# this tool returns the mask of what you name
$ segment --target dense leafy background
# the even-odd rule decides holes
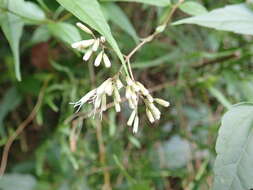
[[[170,1],[160,0],[145,0],[126,2],[122,0],[110,0],[92,1],[92,9],[82,6],[87,0],[70,1],[66,0],[35,0],[31,1],[15,0],[0,0],[0,23],[2,29],[0,33],[0,98],[0,147],[3,148],[8,138],[29,114],[33,108],[43,85],[46,85],[43,101],[34,119],[11,148],[7,170],[7,175],[0,179],[0,189],[9,190],[14,189],[18,186],[20,190],[49,190],[53,189],[68,190],[102,189],[108,182],[108,174],[112,189],[129,189],[134,190],[167,189],[180,190],[209,189],[213,187],[217,189],[246,189],[251,187],[252,180],[252,160],[239,150],[242,146],[252,156],[252,104],[242,104],[231,108],[232,104],[253,100],[252,56],[253,52],[252,37],[235,33],[252,34],[252,13],[250,4],[242,5],[240,0],[205,0],[188,2],[180,7],[173,18],[174,24],[169,26],[163,34],[140,50],[132,61],[136,78],[152,89],[160,89],[153,94],[171,101],[171,108],[162,110],[162,120],[153,125],[149,124],[143,108],[140,131],[133,137],[131,128],[127,127],[126,122],[131,111],[124,105],[122,113],[117,115],[113,109],[107,112],[102,123],[97,120],[78,118],[70,119],[75,111],[69,103],[76,100],[92,88],[91,84],[98,84],[120,68],[120,58],[138,44],[138,36],[144,37],[151,33],[169,11]],[[113,66],[110,70],[92,67],[90,63],[81,62],[81,55],[70,48],[70,43],[90,37],[75,28],[76,16],[100,33],[106,36],[112,48],[111,55]],[[242,179],[246,182],[241,187],[236,178],[229,178],[226,172],[238,175],[238,179]],[[226,176],[229,186],[222,184],[222,180],[214,180],[214,176]],[[232,109],[224,116],[215,151],[215,146],[222,116],[230,108]],[[235,168],[221,169],[225,163],[235,163]],[[240,160],[231,159],[232,155],[241,155]],[[239,169],[246,167],[247,176]],[[176,25],[182,23],[198,24],[196,25]],[[211,18],[216,22],[207,22],[206,18]],[[81,112],[85,114],[89,108],[85,107]],[[206,12],[217,8],[222,8],[217,11]],[[103,159],[103,148],[105,148],[105,159]],[[204,28],[197,25],[210,27]],[[177,1],[171,1],[172,5]],[[218,156],[215,162],[217,150]]]

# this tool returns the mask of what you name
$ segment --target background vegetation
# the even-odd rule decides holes
[[[16,134],[15,130],[19,128],[22,132],[10,147],[6,173],[0,180],[0,189],[7,190],[15,189],[24,190],[50,190],[54,189],[65,190],[112,189],[151,190],[210,189],[213,185],[214,177],[215,145],[223,113],[234,104],[246,101],[252,101],[253,97],[252,57],[253,49],[251,36],[205,28],[194,25],[169,25],[164,32],[137,52],[132,61],[135,78],[148,86],[155,96],[169,100],[172,105],[168,108],[163,108],[161,120],[152,125],[147,121],[144,108],[140,111],[141,119],[139,133],[132,135],[132,129],[125,124],[131,112],[127,105],[123,105],[121,114],[116,114],[113,107],[104,114],[102,123],[99,119],[86,118],[90,109],[86,105],[77,115],[73,115],[75,109],[68,103],[75,101],[120,69],[120,62],[113,50],[109,50],[112,63],[112,68],[106,70],[102,67],[94,68],[91,60],[88,64],[82,61],[81,54],[73,50],[70,44],[81,39],[89,39],[87,35],[76,28],[75,23],[79,20],[58,3],[65,1],[39,0],[30,0],[25,2],[21,0],[0,0],[0,21],[2,28],[0,35],[0,98],[0,146],[2,152],[10,137]],[[143,38],[151,34],[177,2],[144,0],[140,3],[130,2],[108,2],[112,0],[100,0],[101,9],[122,52],[127,55],[139,42],[139,38]],[[239,0],[203,0],[201,1],[192,1],[200,4],[187,4],[178,8],[172,18],[172,22],[194,15],[204,14],[208,11],[231,4],[244,3]],[[218,189],[241,189],[231,186]],[[253,183],[240,187],[245,190]],[[237,29],[224,29],[238,32],[239,25]],[[89,2],[81,6],[89,7]]]

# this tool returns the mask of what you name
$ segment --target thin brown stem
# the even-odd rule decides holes
[[[4,174],[7,164],[9,152],[10,148],[14,141],[22,132],[35,117],[37,113],[41,106],[45,91],[46,88],[49,80],[50,79],[46,80],[39,94],[38,100],[37,100],[36,104],[33,109],[29,116],[19,125],[13,135],[11,136],[10,137],[4,147],[3,153],[2,156],[0,171],[0,177]]]

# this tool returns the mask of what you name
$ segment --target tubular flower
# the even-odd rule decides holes
[[[165,107],[169,107],[170,103],[162,99],[158,98],[153,98],[150,93],[148,89],[141,83],[133,80],[129,77],[126,78],[127,83],[126,92],[126,99],[128,100],[129,106],[133,110],[127,123],[129,126],[133,126],[133,133],[135,133],[138,131],[139,119],[138,114],[137,116],[138,103],[139,99],[142,99],[145,104],[146,108],[146,114],[148,118],[148,120],[152,123],[156,122],[155,121],[160,119],[161,114],[160,110],[156,107],[154,103],[156,103]]]
[[[110,61],[108,56],[107,55],[104,51],[104,45],[103,45],[106,41],[105,37],[103,36],[97,38],[89,28],[82,24],[83,23],[78,22],[76,25],[82,30],[88,34],[92,35],[93,38],[91,39],[79,41],[72,44],[72,48],[76,49],[79,51],[85,51],[83,58],[84,61],[88,61],[91,57],[93,53],[99,51],[97,50],[102,49],[97,56],[94,63],[94,66],[98,67],[102,61],[102,59],[104,63],[107,68],[111,67],[111,61]]]
[[[119,91],[122,87],[117,86],[117,83],[121,83],[120,79],[118,78],[108,78],[107,80],[103,82],[100,86],[92,90],[82,97],[79,101],[71,103],[69,103],[74,105],[74,107],[78,107],[77,111],[75,112],[78,112],[85,103],[88,103],[93,104],[93,111],[91,112],[94,116],[97,113],[101,114],[100,115],[101,120],[102,118],[102,113],[107,110],[106,104],[107,98],[107,96],[112,96],[114,100],[116,112],[120,112],[121,109],[120,108],[121,98],[119,92]]]

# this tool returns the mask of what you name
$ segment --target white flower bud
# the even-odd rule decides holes
[[[121,98],[119,92],[117,88],[114,88],[114,95],[115,99],[117,102],[121,102]]]
[[[89,50],[84,54],[83,59],[84,61],[88,61],[90,58],[92,54],[92,50]]]
[[[156,28],[156,32],[160,33],[164,31],[166,27],[166,24],[162,25],[161,25]]]
[[[107,55],[104,53],[103,56],[103,60],[106,68],[107,66],[107,68],[111,67],[111,63]]]
[[[131,93],[131,88],[132,87],[128,86],[126,88],[126,94],[125,95],[127,99],[130,99],[131,97],[132,91]]]
[[[89,34],[93,34],[93,33],[89,28],[82,24],[83,23],[77,22],[79,23],[76,23],[77,26],[85,32]]]
[[[106,96],[104,93],[102,97],[101,110],[104,111],[107,109],[106,102]]]
[[[97,95],[99,95],[105,93],[105,90],[107,86],[107,83],[112,79],[110,78],[108,79],[101,84],[97,89],[97,93],[96,91]]]
[[[106,38],[103,36],[101,36],[100,39],[101,42],[104,43],[106,42]]]
[[[147,96],[149,93],[149,92],[144,86],[144,85],[139,82],[137,82],[137,84],[140,88],[140,89],[143,94],[143,95]]]
[[[159,98],[155,98],[155,100],[154,98],[155,102],[165,107],[169,107],[170,105],[170,103],[169,102]]]
[[[134,91],[139,92],[141,90],[139,86],[139,84],[138,86],[136,82],[132,84],[132,86],[134,90]]]
[[[100,41],[98,40],[100,39],[96,39],[92,47],[92,49],[94,52],[98,50]]]
[[[157,107],[152,103],[150,103],[149,106],[149,108],[152,114],[156,120],[159,120],[161,115],[161,113]]]
[[[136,112],[137,111],[133,110],[128,120],[127,124],[128,126],[132,126],[134,119],[136,115]]]
[[[132,79],[128,76],[127,75],[126,80],[127,84],[130,86],[132,86],[134,83]]]
[[[123,85],[120,79],[118,78],[116,81],[116,85],[118,89],[120,89],[124,86]]]
[[[148,101],[152,103],[154,100],[154,99],[149,93],[147,96],[146,94],[146,99],[147,97]]]
[[[95,109],[98,109],[100,107],[101,103],[101,95],[98,95],[95,100],[94,105]]]
[[[103,51],[101,51],[96,58],[94,64],[95,67],[98,67],[100,64],[102,60],[103,55]]]
[[[121,108],[119,102],[118,103],[115,99],[114,102],[116,112],[120,112],[121,110]]]
[[[155,120],[151,112],[147,107],[146,109],[146,114],[148,118],[151,123],[154,123]]]
[[[111,78],[107,83],[105,89],[106,94],[109,96],[111,96],[113,92],[113,88],[112,81]]]
[[[137,133],[138,131],[139,122],[139,118],[140,117],[136,116],[134,121],[133,132],[133,133]]]
[[[132,109],[136,109],[136,106],[134,104],[132,99],[128,99],[129,107]]]
[[[90,40],[85,40],[73,43],[72,46],[72,48],[79,49],[83,49],[88,47],[92,45],[95,41],[94,39],[88,39]]]

